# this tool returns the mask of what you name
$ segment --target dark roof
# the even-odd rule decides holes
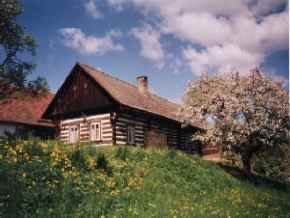
[[[92,67],[85,64],[79,64],[80,67],[90,76],[103,88],[110,94],[113,99],[122,105],[148,112],[162,116],[175,121],[179,121],[177,116],[180,106],[163,98],[149,92],[149,91],[145,94],[140,93],[137,87],[131,84],[109,75],[99,70],[97,70]]]
[[[50,121],[44,120],[40,120],[42,115],[51,101],[54,95],[52,93],[48,93],[44,96],[37,96],[29,92],[25,92],[21,93],[18,93],[18,95],[12,95],[4,99],[0,100],[0,122],[9,123],[13,123],[29,125],[49,127],[53,127],[53,125]]]

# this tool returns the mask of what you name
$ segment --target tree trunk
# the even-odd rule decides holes
[[[242,157],[243,167],[243,169],[245,176],[250,177],[252,176],[251,161],[251,155],[244,155],[246,156]]]

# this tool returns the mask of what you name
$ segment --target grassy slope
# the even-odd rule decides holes
[[[20,212],[28,217],[142,217],[146,218],[151,217],[290,217],[290,195],[286,188],[282,190],[267,186],[256,186],[249,182],[239,180],[227,173],[217,165],[197,158],[193,158],[180,152],[168,151],[147,150],[129,147],[120,149],[112,147],[94,149],[87,149],[84,153],[88,163],[101,153],[105,154],[109,164],[109,174],[95,167],[93,161],[90,170],[80,167],[79,172],[71,177],[61,177],[57,183],[61,183],[59,191],[52,194],[54,200],[49,203],[41,200],[46,193],[42,193],[37,201],[37,206],[32,210]],[[38,166],[42,161],[37,161],[35,166],[26,169],[40,169],[36,172],[40,174],[43,167],[47,167],[52,176],[60,173],[62,169],[56,174],[57,165],[51,170],[50,161]],[[35,191],[28,191],[27,195],[32,192],[33,196],[38,192],[37,185]],[[57,157],[53,156],[59,163],[66,162],[61,160]],[[23,170],[27,163],[18,168]],[[35,175],[31,177],[35,179]],[[28,174],[25,178],[27,180]]]
[[[112,190],[119,190],[120,194],[114,195],[110,194],[105,197],[101,195],[95,196],[88,195],[84,200],[79,207],[75,209],[74,214],[81,214],[85,217],[91,216],[92,217],[103,215],[107,217],[182,217],[284,217],[290,216],[290,194],[286,191],[279,191],[269,187],[257,187],[250,183],[236,179],[216,165],[202,160],[198,158],[193,159],[187,155],[178,152],[158,151],[151,151],[135,148],[129,148],[124,156],[128,158],[125,162],[116,157],[116,148],[100,149],[105,153],[113,169],[113,175],[112,179],[118,183]],[[101,207],[97,207],[98,203]]]

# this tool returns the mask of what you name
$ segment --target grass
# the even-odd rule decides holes
[[[18,182],[17,186],[21,193],[18,204],[12,205],[1,203],[3,216],[19,216],[12,208],[17,207],[22,217],[132,217],[219,217],[290,217],[290,196],[289,187],[285,186],[279,187],[261,182],[257,185],[245,180],[241,180],[235,177],[216,164],[172,150],[145,150],[141,148],[129,147],[103,147],[97,148],[90,146],[73,152],[68,148],[55,142],[51,143],[41,143],[42,151],[34,152],[26,148],[37,142],[29,142],[16,145],[14,149],[18,155],[18,147],[22,147],[22,155],[26,153],[31,156],[27,161],[16,155],[17,160],[3,152],[7,159],[11,160],[4,164],[2,155],[2,166],[7,165],[9,170],[13,169],[15,178]],[[1,178],[9,172],[1,169]]]

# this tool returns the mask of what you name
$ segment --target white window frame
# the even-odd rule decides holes
[[[95,122],[91,122],[89,126],[90,140],[92,142],[101,141],[102,137],[101,124],[101,122],[99,121]],[[98,129],[98,134],[96,139],[93,139],[92,136],[92,126],[95,126],[95,128],[97,124],[99,128]]]
[[[78,143],[80,139],[80,130],[79,125],[73,125],[69,126],[69,143],[72,144]],[[73,135],[75,136],[72,136]]]
[[[127,143],[130,145],[134,145],[135,143],[135,127],[133,125],[129,125],[127,128]]]

